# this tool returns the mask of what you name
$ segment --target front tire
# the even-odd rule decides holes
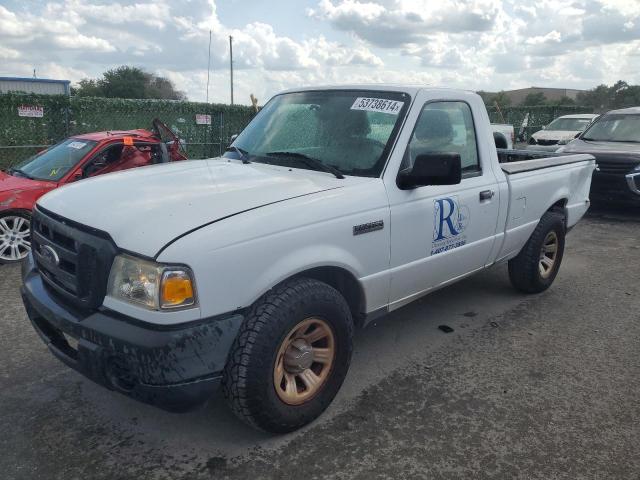
[[[563,215],[552,212],[546,212],[543,216],[529,239],[519,254],[508,263],[508,270],[511,283],[516,289],[526,293],[539,293],[547,289],[553,282],[557,274],[562,261],[565,243],[565,224]]]
[[[349,366],[352,352],[353,323],[349,307],[340,293],[332,287],[315,279],[299,278],[285,283],[271,290],[252,306],[232,347],[224,372],[222,384],[224,395],[233,412],[241,419],[252,426],[272,433],[286,433],[297,429],[313,421],[328,407],[342,384]]]
[[[7,264],[19,262],[25,258],[31,250],[30,233],[30,221],[31,217],[28,213],[20,211],[12,211],[0,213],[0,264]]]

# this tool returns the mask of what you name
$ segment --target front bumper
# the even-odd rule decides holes
[[[614,204],[640,206],[640,173],[636,172],[627,175],[604,173],[594,172],[591,185],[590,198],[595,201],[606,202]]]
[[[44,284],[30,254],[23,264],[23,284],[21,292],[26,311],[34,328],[55,356],[72,368],[99,384],[140,401],[171,411],[188,411],[206,402],[219,386],[228,353],[243,320],[241,314],[231,314],[167,328],[141,322],[108,310],[100,310],[86,313],[70,308],[51,293]]]

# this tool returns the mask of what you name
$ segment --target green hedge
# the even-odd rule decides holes
[[[153,118],[159,118],[180,136],[190,158],[205,158],[218,155],[228,144],[232,135],[241,131],[255,114],[252,107],[163,100],[140,100],[22,94],[1,94],[0,99],[0,168],[6,168],[32,155],[37,151],[72,135],[97,131],[111,130],[150,129]],[[20,105],[40,106],[45,111],[42,118],[19,117],[17,112]],[[195,114],[209,114],[212,118],[212,125],[196,125]]]
[[[23,94],[0,94],[0,168],[6,168],[32,155],[39,150],[71,135],[104,130],[125,130],[138,128],[149,129],[154,118],[159,118],[178,134],[185,144],[189,158],[205,158],[218,155],[230,142],[231,135],[238,133],[248,124],[255,114],[251,107],[164,100],[139,100]],[[522,123],[528,113],[528,125],[524,130],[525,139],[558,116],[575,113],[590,113],[594,111],[588,107],[563,106],[512,107],[501,109],[504,120],[496,108],[489,106],[488,110],[491,121],[497,123],[505,122],[514,125],[516,133],[520,134]],[[42,118],[18,117],[19,105],[43,106],[44,114]],[[208,114],[212,116],[212,125],[196,125],[195,114]]]

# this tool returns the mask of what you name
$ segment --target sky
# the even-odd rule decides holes
[[[235,103],[249,104],[251,92],[263,103],[283,89],[301,86],[346,83],[412,83],[489,91],[536,86],[572,88],[588,88],[622,79],[630,83],[640,84],[640,0],[357,0],[142,0],[105,2],[90,0],[60,0],[53,2],[26,0],[2,0],[0,7],[0,76],[32,76],[34,68],[38,77],[72,80],[97,77],[106,70],[126,63],[169,78],[193,101],[204,101],[206,96],[209,30],[212,34],[209,101],[229,103],[229,35],[233,35]]]

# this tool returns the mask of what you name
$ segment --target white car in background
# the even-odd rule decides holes
[[[586,129],[598,116],[597,114],[575,114],[562,116],[557,118],[541,130],[533,134],[529,140],[528,145],[529,149],[554,151],[562,145],[565,145]]]

